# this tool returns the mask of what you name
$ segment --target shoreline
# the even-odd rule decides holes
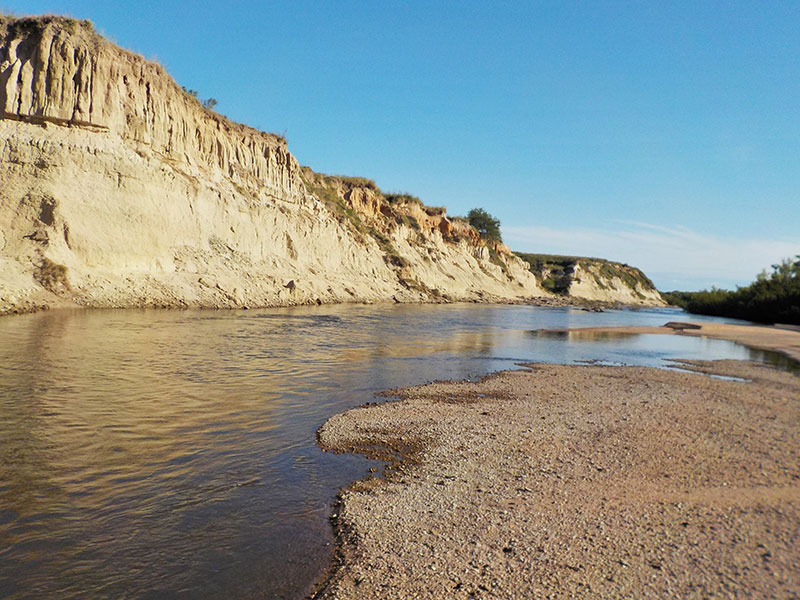
[[[398,401],[363,406],[332,417],[317,433],[321,448],[336,452],[358,452],[389,461],[385,476],[359,480],[341,492],[331,515],[337,545],[333,564],[312,598],[427,597],[622,597],[789,596],[800,593],[800,547],[800,383],[798,376],[755,363],[736,361],[683,363],[691,371],[748,379],[743,383],[654,368],[532,364],[526,370],[497,372],[476,382],[439,382],[386,392]],[[734,326],[739,342],[790,355],[797,331],[788,342],[758,327]],[[620,333],[677,333],[671,328],[609,328]],[[716,327],[699,334],[731,340],[730,333]]]
[[[206,305],[143,303],[139,305],[119,306],[103,306],[83,305],[69,302],[49,303],[42,301],[29,301],[5,307],[0,306],[0,318],[46,312],[85,310],[206,310],[211,311],[224,310],[228,311],[307,307],[315,306],[397,304],[419,305],[432,304],[477,304],[522,305],[538,307],[573,307],[593,312],[616,309],[629,309],[666,308],[666,305],[652,304],[629,304],[588,299],[579,297],[554,296],[535,296],[524,298],[508,298],[492,297],[453,299],[432,298],[426,301],[418,300],[405,302],[390,298],[378,300],[355,299],[351,301],[325,302],[282,303],[262,305],[232,305],[226,304]]]
[[[574,336],[644,334],[669,335],[680,335],[692,337],[705,337],[729,341],[763,351],[780,353],[800,364],[800,330],[783,326],[751,325],[686,321],[688,322],[671,322],[659,327],[635,326],[582,328],[563,330],[544,330],[550,333]]]

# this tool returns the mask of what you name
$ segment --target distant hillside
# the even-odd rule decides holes
[[[664,305],[665,303],[651,280],[640,270],[625,264],[599,258],[515,252],[515,254],[530,265],[530,270],[544,289],[556,294],[592,299],[597,299],[630,303],[650,303]]]

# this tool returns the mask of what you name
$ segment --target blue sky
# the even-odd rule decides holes
[[[234,120],[286,135],[294,156],[317,171],[371,177],[386,191],[408,191],[457,215],[480,206],[501,219],[504,240],[516,250],[601,256],[639,266],[664,290],[745,285],[762,269],[800,251],[800,3],[796,2],[336,2],[129,2],[0,0],[0,8],[19,14],[52,12],[92,19],[99,30],[118,44],[161,62],[179,83],[220,101],[216,110]]]

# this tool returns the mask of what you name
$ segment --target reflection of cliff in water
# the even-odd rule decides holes
[[[628,332],[608,330],[609,331],[597,330],[551,330],[541,329],[527,332],[533,337],[540,337],[558,339],[567,341],[590,342],[597,341],[628,340],[640,334]]]

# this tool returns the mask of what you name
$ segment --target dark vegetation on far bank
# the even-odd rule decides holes
[[[665,300],[673,305],[681,307],[690,313],[729,317],[764,323],[779,323],[800,325],[800,254],[793,259],[786,259],[779,264],[772,265],[773,273],[762,272],[751,285],[731,291],[714,288],[697,292],[684,292],[676,291],[661,293]]]

